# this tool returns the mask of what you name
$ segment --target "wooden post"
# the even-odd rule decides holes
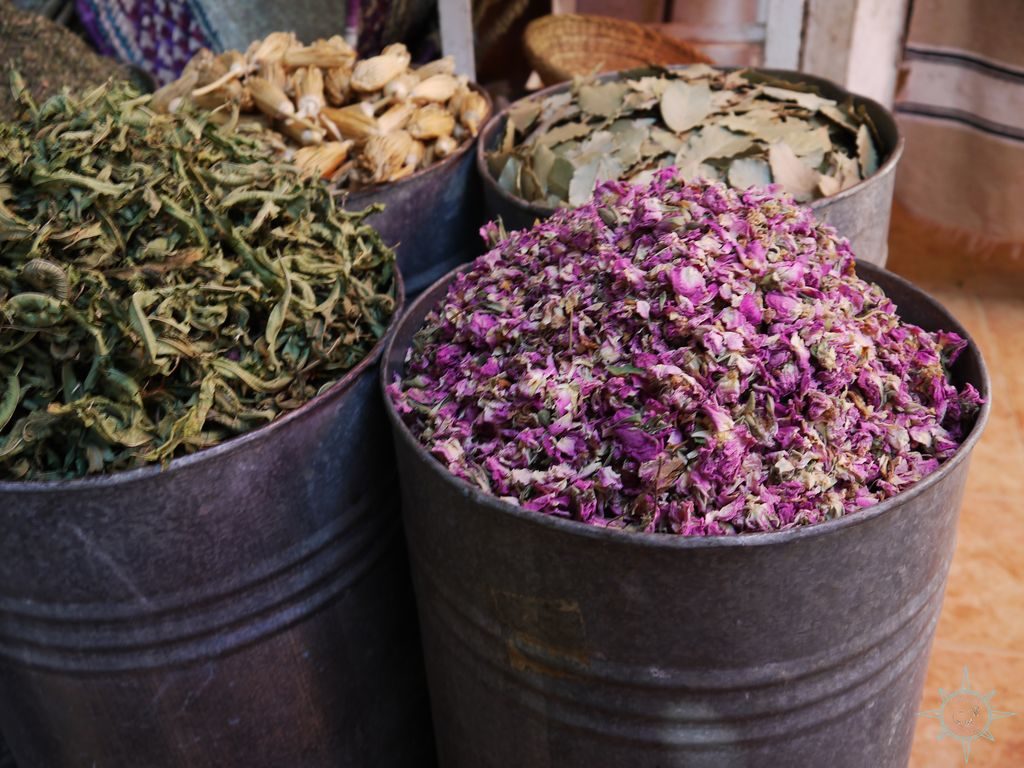
[[[765,32],[764,66],[769,68],[790,69],[799,69],[802,43],[805,0],[767,0],[764,9],[766,27]]]
[[[454,56],[456,73],[467,76],[471,81],[476,81],[474,42],[471,0],[439,0],[438,7],[442,47],[444,54]]]
[[[830,79],[856,93],[868,96],[887,106],[892,104],[901,52],[902,38],[908,10],[908,0],[766,0],[766,17],[765,66],[798,70]]]

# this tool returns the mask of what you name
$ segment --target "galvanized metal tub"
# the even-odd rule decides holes
[[[393,454],[376,380],[382,341],[366,360],[305,406],[267,426],[170,464],[68,482],[0,483],[0,728],[20,768],[200,768],[420,766],[431,747],[428,704],[400,517]]]
[[[374,203],[384,203],[384,210],[367,220],[380,232],[387,244],[395,248],[408,295],[413,297],[456,266],[470,260],[483,252],[483,243],[477,231],[484,220],[484,209],[482,191],[474,160],[477,138],[463,143],[450,157],[398,181],[377,185],[342,195],[343,208],[361,210]],[[493,110],[491,99],[485,90],[474,85],[474,89],[486,98],[489,115]]]
[[[455,478],[423,449],[387,401],[402,478],[404,519],[421,622],[440,762],[446,768],[591,768],[596,765],[641,768],[903,768],[907,765],[930,645],[940,611],[969,460],[990,410],[985,405],[963,446],[937,472],[891,500],[844,518],[797,530],[701,539],[606,530],[534,513],[500,501]],[[862,262],[857,271],[886,289],[904,317],[927,328],[963,329],[938,303],[897,276]],[[447,289],[447,280],[437,283],[411,307],[385,353],[382,376],[389,383],[402,369],[412,336]],[[972,343],[954,368],[957,379],[972,382],[987,399],[990,383],[977,347]]]
[[[0,735],[0,768],[16,768],[13,759],[8,750],[5,743],[3,742],[2,735]]]
[[[839,234],[849,239],[854,252],[860,260],[880,266],[885,266],[888,252],[888,233],[897,164],[902,156],[904,141],[892,113],[879,103],[869,98],[852,94],[829,80],[790,70],[758,69],[781,79],[815,85],[825,97],[841,100],[852,97],[855,104],[863,104],[878,131],[880,140],[879,152],[880,166],[874,175],[839,193],[810,203],[818,220],[833,226]],[[508,230],[530,227],[536,220],[547,218],[556,210],[552,206],[533,204],[513,195],[500,186],[490,171],[486,159],[486,154],[495,148],[503,135],[508,115],[507,107],[492,118],[481,131],[476,152],[477,169],[482,180],[487,219],[496,219],[500,217]],[[572,85],[564,83],[537,92],[526,98],[532,100],[568,90]],[[602,81],[618,78],[620,73],[602,74],[598,79]],[[721,67],[727,71],[735,68]]]

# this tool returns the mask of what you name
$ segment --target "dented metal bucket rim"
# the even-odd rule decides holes
[[[744,69],[767,74],[795,82],[809,83],[822,87],[824,91],[836,94],[837,100],[849,97],[871,109],[876,114],[884,117],[887,129],[896,137],[895,145],[875,172],[869,177],[834,195],[824,197],[806,204],[813,209],[819,209],[857,194],[869,185],[893,172],[904,151],[905,139],[891,111],[870,97],[856,94],[825,78],[792,70],[751,67],[716,67],[724,72]],[[510,104],[490,118],[479,133],[476,149],[476,161],[478,172],[486,186],[509,204],[542,218],[546,218],[565,206],[554,207],[530,202],[511,193],[499,184],[490,171],[487,161],[488,139],[503,127],[512,106],[521,102],[538,100],[569,89],[573,83],[567,81],[543,89]],[[599,75],[597,80],[602,82],[618,78],[623,72],[616,71]],[[677,65],[666,69],[685,69],[688,65]]]
[[[476,136],[472,136],[463,141],[452,154],[433,164],[395,181],[378,183],[355,190],[332,189],[333,193],[342,201],[342,205],[347,206],[350,202],[357,206],[367,206],[386,196],[389,191],[408,185],[445,167],[457,164],[463,157],[475,147],[483,133],[483,127],[487,125],[493,117],[494,109],[493,101],[487,91],[476,83],[472,81],[469,85],[471,89],[483,96],[487,105],[487,116]]]
[[[878,275],[910,292],[943,316],[944,330],[954,331],[966,340],[968,345],[963,354],[971,351],[977,359],[979,378],[979,392],[984,402],[970,431],[953,455],[935,471],[896,496],[857,512],[811,525],[770,532],[753,532],[722,536],[692,537],[662,533],[646,533],[601,527],[532,511],[502,500],[453,475],[422,445],[397,413],[387,388],[406,359],[408,348],[398,350],[402,357],[395,360],[396,342],[410,323],[416,322],[420,328],[424,316],[444,298],[447,286],[459,273],[471,267],[472,263],[454,269],[423,292],[407,309],[398,327],[389,337],[380,366],[380,378],[386,410],[397,440],[401,440],[434,475],[489,513],[512,516],[526,523],[608,543],[658,548],[680,549],[782,545],[832,534],[866,523],[908,503],[942,481],[969,457],[984,429],[991,411],[991,381],[980,348],[959,321],[932,296],[895,273],[864,261],[856,260],[857,273],[866,280],[875,281]]]
[[[273,437],[278,431],[316,411],[330,400],[344,393],[356,380],[381,359],[391,337],[400,325],[404,316],[405,302],[404,283],[396,262],[394,266],[395,296],[395,308],[384,333],[362,360],[304,404],[267,424],[191,454],[174,459],[165,467],[159,463],[117,472],[71,479],[39,481],[0,481],[0,495],[23,493],[55,492],[69,492],[102,489],[113,490],[120,486],[144,481],[206,462],[222,459],[251,444]]]

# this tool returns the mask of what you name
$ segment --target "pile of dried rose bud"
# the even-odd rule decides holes
[[[683,184],[669,168],[646,187],[610,182],[598,187],[592,202],[508,237],[456,278],[415,339],[403,379],[390,385],[390,395],[412,431],[453,474],[524,508],[598,525],[691,535],[716,535],[790,528],[834,518],[887,499],[933,471],[954,453],[982,399],[970,384],[958,392],[945,370],[966,345],[955,333],[927,332],[902,320],[880,288],[857,278],[849,246],[803,208],[767,192],[740,192],[715,184]]]

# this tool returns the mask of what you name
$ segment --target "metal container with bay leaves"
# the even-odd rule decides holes
[[[773,183],[813,209],[818,217],[849,239],[858,258],[884,267],[895,173],[904,143],[891,112],[873,100],[853,94],[825,79],[787,70],[713,69],[704,65],[607,73],[590,80],[559,84],[513,103],[487,123],[477,145],[477,165],[483,181],[488,217],[501,218],[508,229],[527,227],[565,205],[578,205],[589,199],[595,183],[611,179],[642,182],[661,168],[676,165],[686,177],[701,176],[742,188]]]

